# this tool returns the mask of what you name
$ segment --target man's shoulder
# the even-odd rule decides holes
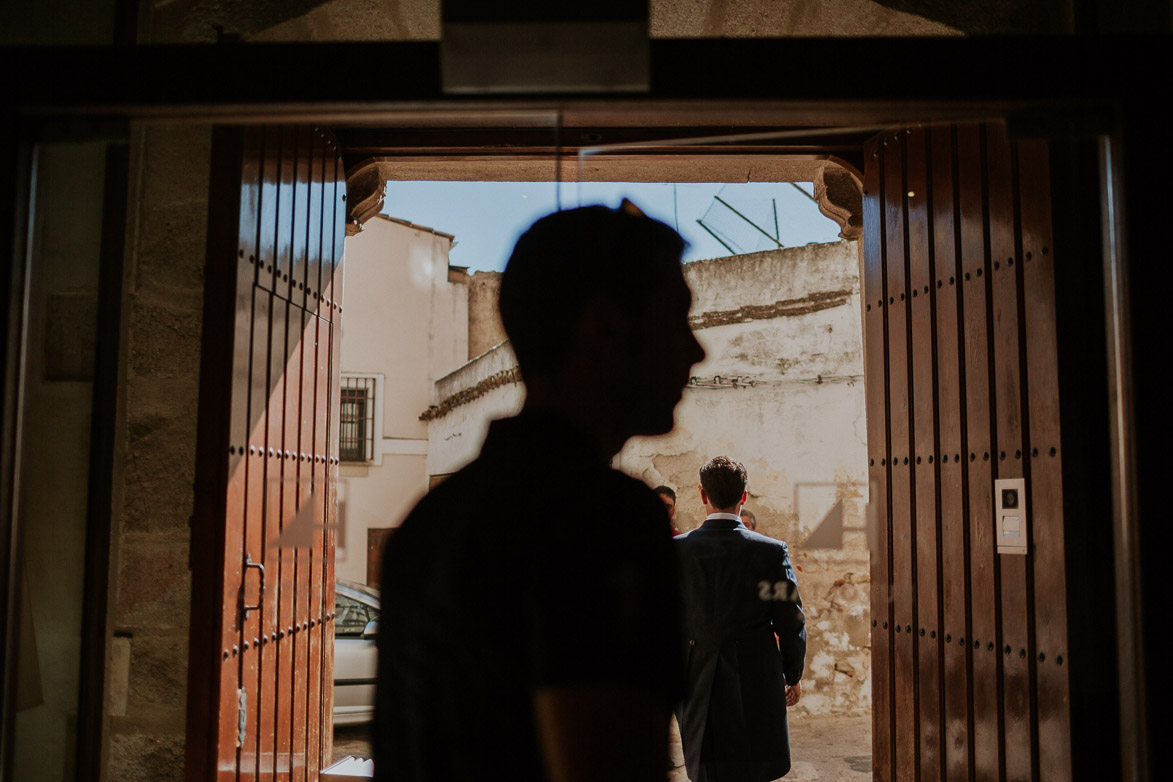
[[[765,535],[759,532],[747,530],[744,534],[754,545],[762,546],[780,549],[784,553],[788,551],[788,546],[785,541]]]

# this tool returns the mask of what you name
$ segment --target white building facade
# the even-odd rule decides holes
[[[368,221],[361,233],[348,239],[341,366],[343,378],[340,431],[339,525],[335,563],[337,578],[364,583],[377,583],[377,553],[386,530],[394,527],[428,489],[428,426],[418,416],[431,403],[435,381],[468,361],[468,275],[463,269],[449,266],[448,258],[453,236],[381,215]]]

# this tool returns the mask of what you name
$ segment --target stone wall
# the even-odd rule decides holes
[[[745,462],[750,479],[748,507],[757,515],[759,532],[788,541],[799,575],[810,638],[804,694],[798,713],[857,715],[870,713],[869,561],[865,528],[867,489],[858,248],[855,242],[837,242],[686,264],[684,273],[695,295],[690,320],[707,354],[676,412],[677,427],[666,437],[633,439],[615,459],[616,466],[654,486],[665,483],[678,492],[677,526],[685,532],[704,521],[697,488],[699,467],[710,457],[723,453]],[[429,423],[428,474],[446,474],[459,468],[478,453],[489,421],[520,408],[524,391],[515,374],[516,362],[505,343],[438,382]]]
[[[506,336],[497,307],[497,299],[501,276],[500,272],[478,271],[471,276],[469,288],[468,347],[468,358],[472,359],[505,341]]]
[[[126,313],[125,429],[121,434],[125,468],[115,490],[110,621],[114,638],[109,652],[107,761],[106,778],[122,780],[181,780],[184,749],[191,577],[188,560],[193,494],[198,394],[201,330],[211,130],[190,126],[137,131],[132,148],[132,184],[128,226],[129,309]]]

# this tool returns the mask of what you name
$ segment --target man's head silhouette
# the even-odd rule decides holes
[[[501,316],[527,387],[526,409],[545,409],[576,421],[608,455],[617,452],[630,436],[663,434],[673,427],[672,411],[679,401],[691,367],[705,356],[691,332],[687,319],[691,298],[680,267],[684,241],[667,225],[642,215],[629,201],[618,210],[594,206],[554,213],[537,221],[518,241],[502,277],[499,302]]]

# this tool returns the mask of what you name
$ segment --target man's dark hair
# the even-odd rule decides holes
[[[686,243],[672,228],[626,205],[620,209],[592,206],[554,213],[535,222],[519,239],[502,276],[499,297],[499,311],[522,374],[553,370],[565,355],[587,302],[599,296],[611,299],[624,308],[638,313],[653,295],[668,269],[678,267]]]
[[[675,504],[676,500],[676,494],[673,489],[665,485],[661,485],[652,490],[655,495],[661,495],[670,497]]]
[[[740,463],[724,456],[716,456],[700,468],[700,479],[702,487],[708,496],[713,507],[723,509],[733,507],[740,499],[746,490],[747,482],[746,468]]]

